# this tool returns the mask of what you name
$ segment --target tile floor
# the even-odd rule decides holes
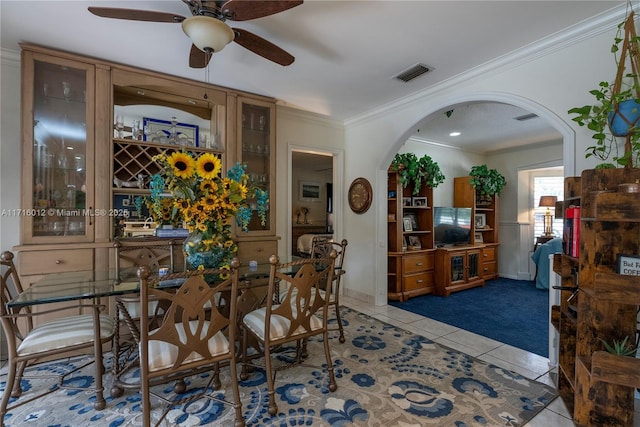
[[[483,360],[517,372],[526,377],[556,387],[551,377],[553,373],[546,358],[458,328],[391,306],[376,306],[346,297],[341,297],[340,303],[385,322],[419,334],[434,341]],[[561,398],[557,398],[524,427],[574,427],[574,425]]]

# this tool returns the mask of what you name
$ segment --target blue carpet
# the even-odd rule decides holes
[[[536,289],[534,281],[528,281],[499,278],[499,279],[487,281],[485,286],[453,293],[448,297],[429,295],[412,298],[405,302],[389,301],[390,305],[446,323],[548,358],[549,311],[548,304],[548,290]]]

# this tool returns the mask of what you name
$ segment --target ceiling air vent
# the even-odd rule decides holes
[[[404,82],[408,82],[432,70],[424,64],[417,64],[395,76],[394,77]]]
[[[514,118],[515,120],[522,121],[526,121],[538,117],[537,115],[533,113],[529,113],[529,114],[522,115]]]

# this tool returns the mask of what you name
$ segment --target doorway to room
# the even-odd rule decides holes
[[[291,167],[290,218],[291,224],[289,228],[291,238],[289,242],[290,247],[288,253],[292,256],[304,256],[309,248],[299,247],[298,243],[302,235],[333,234],[335,230],[336,213],[334,183],[334,166],[335,156],[332,152],[309,151],[293,149],[291,153]]]

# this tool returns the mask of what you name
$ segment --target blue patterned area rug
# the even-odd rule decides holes
[[[321,368],[302,366],[280,372],[276,380],[276,393],[279,413],[272,418],[267,411],[268,401],[264,372],[256,369],[248,380],[240,382],[244,416],[248,426],[285,426],[302,425],[325,426],[484,426],[522,426],[558,396],[555,389],[512,372],[440,345],[428,339],[382,322],[359,312],[342,307],[347,342],[340,344],[336,335],[332,337],[332,350],[338,388],[335,392],[328,392],[326,371]],[[46,397],[29,403],[9,413],[5,418],[5,426],[141,426],[139,394],[129,390],[120,398],[112,399],[106,391],[107,409],[94,412],[92,393],[67,390],[59,390]],[[173,409],[164,422],[166,426],[233,426],[233,408],[202,399],[186,406]],[[24,380],[24,398],[50,385],[41,380]],[[322,363],[324,359],[321,341],[309,342],[310,361]],[[74,386],[92,382],[91,365],[73,379]],[[79,359],[46,365],[49,371],[67,370]],[[0,378],[0,394],[6,391],[6,367]],[[229,383],[228,369],[223,369],[221,377],[223,386]],[[203,378],[191,378],[190,388],[204,382]],[[105,387],[110,390],[111,376],[106,374]],[[160,387],[168,394],[172,393],[172,385]],[[219,392],[232,396],[228,386]],[[160,407],[151,414],[157,419]],[[153,405],[161,404],[152,400]]]

